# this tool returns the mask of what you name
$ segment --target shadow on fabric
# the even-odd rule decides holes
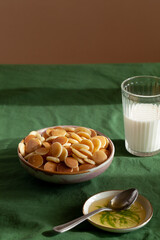
[[[121,93],[119,88],[109,89],[96,88],[82,89],[67,89],[45,88],[21,88],[19,89],[6,89],[0,90],[0,105],[16,105],[39,106],[62,105],[98,105],[117,104],[121,104]]]

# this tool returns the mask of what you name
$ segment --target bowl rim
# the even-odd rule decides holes
[[[101,225],[95,222],[89,218],[88,219],[89,222],[95,226],[102,229],[102,228],[109,231],[116,231],[123,232],[132,231],[140,228],[147,224],[151,219],[153,215],[153,208],[149,200],[142,195],[140,194],[138,194],[138,196],[137,201],[139,197],[141,199],[149,205],[150,213],[146,220],[146,217],[143,222],[142,222],[136,226],[128,228],[113,228]],[[98,193],[93,195],[86,200],[83,205],[82,210],[82,211],[84,215],[88,213],[88,210],[90,206],[95,200],[91,203],[90,204],[88,202],[93,198],[104,193],[111,193],[109,194],[115,193],[116,195],[116,193],[124,191],[125,190],[114,189],[116,190],[109,190],[101,192]],[[88,203],[89,205],[87,208],[87,213],[85,212],[85,208]],[[101,199],[103,199],[102,197]],[[99,198],[98,200],[100,200]]]
[[[17,146],[17,151],[19,158],[19,160],[32,169],[51,175],[79,175],[85,173],[93,172],[101,168],[107,164],[112,162],[112,161],[114,157],[115,151],[115,147],[113,143],[110,138],[106,136],[106,135],[102,133],[97,130],[93,129],[93,130],[97,132],[98,135],[104,136],[109,140],[110,146],[112,150],[110,155],[108,159],[106,161],[99,165],[90,169],[84,170],[85,171],[75,172],[65,172],[67,173],[59,172],[53,172],[47,171],[43,169],[35,167],[28,162],[21,154],[19,151],[19,149]],[[60,127],[83,127],[85,126],[68,125],[58,125],[54,126],[43,128],[35,131],[42,133],[47,129],[49,128]],[[19,146],[19,144],[24,138],[18,143]],[[87,127],[87,128],[92,129],[92,128]]]

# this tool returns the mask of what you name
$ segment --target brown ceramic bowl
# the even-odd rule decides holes
[[[94,178],[102,173],[107,170],[111,163],[114,157],[115,149],[113,142],[106,136],[98,131],[94,130],[97,132],[97,135],[101,135],[107,137],[107,138],[109,141],[109,145],[110,155],[108,159],[106,161],[99,165],[95,167],[84,171],[68,173],[52,172],[45,171],[44,169],[38,168],[37,168],[32,165],[26,160],[24,158],[20,153],[18,148],[18,154],[21,165],[32,175],[35,176],[35,177],[45,181],[50,182],[61,184],[69,184],[82,182],[87,181],[93,178]],[[41,135],[47,128],[42,129],[38,130],[38,131]],[[67,127],[65,126],[72,127],[79,127],[77,126],[69,125],[61,126],[62,127]],[[53,126],[53,127],[57,127],[58,126]],[[52,127],[48,127],[51,128],[53,128]]]

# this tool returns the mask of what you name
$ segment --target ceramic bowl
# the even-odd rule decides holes
[[[35,177],[40,179],[46,181],[59,184],[69,184],[82,182],[87,181],[93,178],[94,178],[102,173],[107,170],[111,163],[114,157],[115,149],[113,142],[107,137],[109,141],[110,145],[109,148],[111,153],[108,159],[103,163],[98,166],[91,169],[79,172],[73,173],[63,173],[53,172],[55,173],[45,171],[42,169],[37,168],[33,166],[27,161],[25,160],[18,150],[18,154],[21,165],[32,175]],[[42,129],[38,130],[38,131],[41,135],[47,128]],[[106,136],[98,131],[96,131],[98,136],[99,135]],[[69,126],[70,127],[78,127],[76,126],[70,125],[66,125],[61,127]],[[58,126],[54,126],[52,127],[56,127]],[[53,128],[51,127],[50,127],[48,128]]]
[[[118,233],[125,233],[133,231],[138,229],[142,227],[148,223],[151,219],[153,214],[153,209],[150,202],[144,197],[142,195],[138,195],[137,201],[144,207],[146,214],[145,219],[138,225],[134,227],[130,228],[110,228],[106,226],[101,226],[103,225],[98,224],[91,220],[91,218],[88,219],[89,222],[96,227],[106,231]],[[124,190],[111,190],[109,191],[101,192],[91,197],[84,203],[83,208],[83,213],[84,215],[87,214],[92,203],[99,200],[104,198],[108,198],[113,197],[122,191]]]

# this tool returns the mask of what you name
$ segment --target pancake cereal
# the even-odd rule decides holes
[[[74,173],[87,170],[95,167],[101,164],[107,160],[110,155],[109,144],[109,140],[104,136],[99,136],[95,130],[84,127],[69,127],[59,127],[47,128],[41,135],[38,131],[33,131],[20,142],[18,146],[18,149],[20,153],[29,164],[36,168],[42,169],[48,172],[70,173]]]

